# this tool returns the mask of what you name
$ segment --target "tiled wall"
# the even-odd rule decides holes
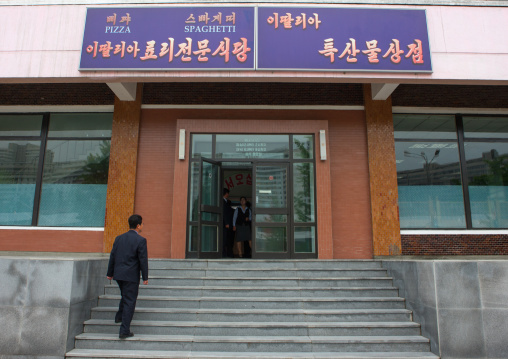
[[[331,171],[333,247],[334,258],[363,259],[372,258],[372,226],[370,208],[370,197],[366,126],[364,111],[340,111],[334,118],[329,120],[329,143],[330,151],[329,158]]]
[[[138,151],[139,127],[141,107],[142,85],[138,84],[136,101],[121,101],[115,97],[115,110],[113,120],[110,157],[106,206],[106,212],[104,238],[104,252],[108,252],[111,250],[115,237],[129,229],[128,224],[128,217],[134,213],[134,204],[136,184],[136,178]]]
[[[367,125],[368,151],[370,182],[370,191],[373,237],[373,249],[374,255],[399,255],[401,250],[400,237],[400,225],[398,211],[398,196],[395,155],[391,99],[384,101],[376,101],[372,100],[370,85],[364,85],[365,114]]]

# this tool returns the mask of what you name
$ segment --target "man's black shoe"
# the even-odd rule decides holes
[[[132,337],[135,335],[133,334],[135,333],[131,332],[127,334],[119,334],[119,338],[122,339],[129,338],[127,337]]]

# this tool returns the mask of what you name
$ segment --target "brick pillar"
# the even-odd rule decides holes
[[[136,101],[121,101],[115,96],[114,112],[112,130],[110,158],[106,205],[106,212],[103,249],[106,253],[111,250],[115,237],[128,230],[128,217],[133,214],[134,208],[139,130],[141,112],[142,92],[142,84],[137,84]]]
[[[364,87],[364,100],[367,129],[368,153],[370,184],[370,194],[373,236],[373,256],[386,255],[399,255],[401,251],[400,225],[398,207],[398,194],[392,112],[392,102],[390,96],[386,101],[372,100],[371,85],[367,83]]]

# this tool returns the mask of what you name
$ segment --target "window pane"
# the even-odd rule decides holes
[[[471,207],[472,225],[476,228],[508,228],[508,143],[466,142],[465,145],[466,163],[468,175],[470,203]]]
[[[314,168],[312,163],[294,163],[293,187],[294,215],[295,222],[315,222],[314,194]]]
[[[219,222],[220,218],[220,215],[216,213],[206,212],[202,212],[202,221]]]
[[[286,166],[256,166],[256,206],[259,208],[286,208],[287,198],[287,170]]]
[[[220,195],[223,193],[219,191],[219,166],[208,162],[203,162],[202,172],[202,182],[201,205],[220,206]]]
[[[41,115],[0,115],[0,136],[40,136],[43,116]]]
[[[263,252],[287,252],[287,236],[286,227],[265,227],[257,226],[256,229],[256,239],[255,237],[256,252],[260,253]]]
[[[192,137],[192,158],[197,158],[201,157],[210,158],[212,157],[212,135],[198,134],[194,134]]]
[[[216,135],[216,158],[221,159],[252,158],[275,159],[282,159],[289,158],[289,135]]]
[[[201,227],[201,252],[218,252],[218,245],[219,237],[218,239],[219,230],[218,226],[214,225],[207,225],[203,224]]]
[[[499,138],[508,139],[508,117],[474,117],[466,116],[463,118],[464,128],[464,134],[465,138]]]
[[[99,227],[104,226],[104,222],[110,150],[110,141],[74,140],[70,141],[50,140],[47,144],[45,159],[39,216],[39,226],[66,226]]]
[[[310,226],[308,227],[294,227],[294,231],[295,251],[297,253],[315,253],[316,250],[315,245],[315,226]]]
[[[313,143],[313,135],[293,135],[293,159],[312,159],[313,157],[314,144]]]
[[[199,197],[198,199],[199,193],[199,170],[200,162],[191,162],[190,183],[190,194],[189,198],[190,216],[190,221],[198,221],[198,212],[199,208],[198,203]]]
[[[50,118],[49,131],[48,135],[50,138],[61,137],[111,137],[113,114],[111,113],[83,113],[79,114],[73,113],[67,114],[52,114]]]
[[[265,223],[287,223],[287,215],[279,214],[258,214],[256,215],[255,216],[255,221],[258,223],[264,222]]]
[[[393,114],[395,138],[404,139],[456,139],[456,134],[455,119],[454,115],[419,115]]]
[[[198,226],[189,226],[189,238],[190,236],[189,243],[189,251],[192,252],[197,252],[198,248]]]
[[[0,141],[0,225],[31,225],[34,202],[35,188],[37,172],[39,161],[40,145],[40,141]]]
[[[401,228],[466,228],[460,172],[458,148],[455,142],[436,144],[429,142],[395,142],[397,168],[399,207]]]

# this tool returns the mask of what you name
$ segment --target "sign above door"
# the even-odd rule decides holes
[[[180,7],[88,8],[82,46],[80,71],[115,70],[132,71],[207,70],[248,70],[335,71],[404,72],[432,72],[431,55],[425,10],[413,9],[390,9],[368,8],[236,6]]]

